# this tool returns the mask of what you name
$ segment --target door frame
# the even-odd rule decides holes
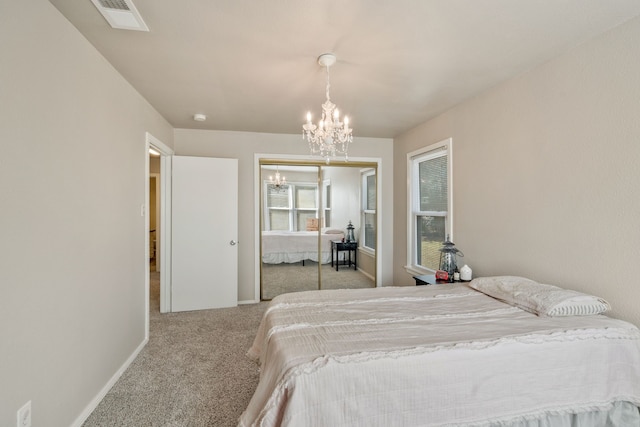
[[[261,196],[262,192],[261,171],[262,162],[274,161],[276,163],[280,161],[284,164],[288,162],[293,162],[304,165],[304,164],[326,166],[325,161],[318,157],[310,157],[307,155],[296,155],[276,154],[254,153],[254,228],[255,232],[254,239],[255,262],[254,273],[254,301],[257,302],[261,301],[261,292],[260,288],[261,282],[261,219],[262,203]],[[382,186],[382,179],[378,179],[382,174],[382,158],[378,157],[350,157],[348,162],[338,160],[333,162],[347,166],[352,163],[355,168],[358,162],[367,163],[377,163],[376,172],[377,176],[376,183],[377,198],[376,199],[377,206],[376,223],[377,230],[376,237],[376,255],[375,259],[376,281],[376,288],[381,286],[382,269],[383,237],[381,232],[381,228],[383,215],[383,207],[381,202]]]
[[[153,148],[160,153],[160,206],[156,208],[160,215],[160,223],[155,225],[161,237],[158,241],[157,251],[160,255],[160,313],[169,313],[171,298],[171,219],[171,168],[173,152],[175,151],[148,132],[145,133],[145,200],[144,204],[145,250],[145,319],[146,326],[145,333],[147,339],[149,334],[149,286],[150,282],[149,259],[149,197],[150,193],[149,188],[150,165],[149,158],[149,148]]]

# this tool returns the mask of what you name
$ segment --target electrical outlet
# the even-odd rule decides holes
[[[29,401],[21,407],[17,412],[17,427],[31,427],[31,401]]]

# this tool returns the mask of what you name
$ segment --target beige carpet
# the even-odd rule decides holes
[[[166,314],[159,314],[159,276],[152,263],[150,290],[150,341],[86,421],[82,427],[216,427],[236,426],[239,417],[246,407],[258,383],[258,366],[245,356],[252,343],[267,302],[230,308]],[[270,281],[271,297],[284,292],[317,288],[317,264],[307,261],[304,267],[300,264],[283,265],[267,268]],[[327,265],[322,270],[324,288],[349,287],[374,287],[373,281],[357,271],[341,267],[339,272]]]
[[[256,364],[246,357],[246,352],[252,343],[260,320],[267,303],[248,305],[231,308],[159,315],[159,274],[152,271],[150,327],[150,339],[147,345],[86,421],[83,427],[153,427],[157,426],[186,427],[214,427],[236,426],[239,417],[247,405],[257,385],[258,371]]]
[[[352,267],[340,266],[338,271],[329,264],[323,264],[319,274],[318,269],[318,264],[312,261],[306,260],[304,267],[302,263],[284,264],[262,264],[262,299],[271,299],[283,293],[318,289],[318,276],[321,274],[322,289],[347,289],[376,287],[374,281],[370,278]]]

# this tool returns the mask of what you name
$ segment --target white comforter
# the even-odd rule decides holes
[[[240,420],[240,426],[398,426],[441,425],[478,426],[544,417],[551,414],[576,413],[592,410],[607,410],[616,401],[628,401],[640,407],[640,332],[632,324],[602,316],[540,317],[505,304],[461,284],[415,287],[392,287],[360,290],[314,291],[281,295],[273,300],[266,312],[249,354],[261,363],[260,382],[250,403]]]

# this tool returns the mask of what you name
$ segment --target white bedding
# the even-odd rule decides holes
[[[261,364],[260,382],[250,403],[240,420],[240,426],[484,426],[500,423],[506,425],[565,414],[579,414],[597,410],[607,410],[621,401],[640,407],[640,331],[631,324],[603,316],[540,317],[489,297],[462,284],[303,292],[281,295],[270,303],[249,354]]]
[[[318,231],[263,231],[262,236],[262,261],[269,264],[290,263],[294,263],[306,260],[310,260],[324,264],[331,262],[331,240],[341,240],[345,234],[320,234],[321,238],[321,253],[319,258],[318,253]]]

